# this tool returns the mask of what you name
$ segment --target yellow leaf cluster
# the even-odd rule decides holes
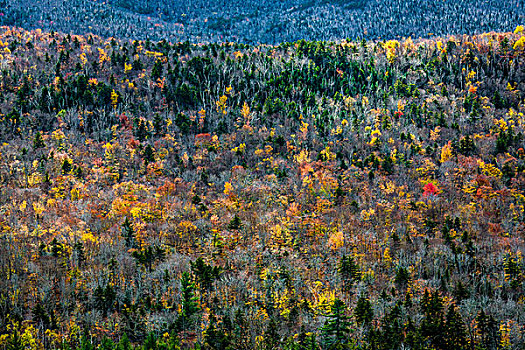
[[[342,231],[335,231],[329,238],[328,243],[329,247],[333,250],[336,250],[340,248],[344,245],[344,235]]]
[[[385,43],[386,53],[387,59],[390,64],[394,63],[396,56],[396,49],[400,47],[400,45],[399,41],[395,40],[390,40]]]
[[[234,189],[231,183],[230,182],[226,182],[224,186],[224,189],[223,193],[228,196],[229,196],[233,195]]]
[[[227,113],[227,107],[226,103],[228,98],[226,97],[228,96],[224,95],[220,97],[218,101],[216,101],[216,108],[217,112],[221,113],[224,115],[228,114]]]
[[[162,57],[163,55],[163,54],[159,52],[151,51],[146,50],[144,53],[146,56],[151,57]]]
[[[330,151],[330,147],[328,146],[320,152],[322,157],[328,161],[332,161],[336,159],[336,154]]]
[[[80,58],[82,66],[85,66],[86,65],[88,61],[85,53],[81,53],[80,56]]]
[[[311,162],[310,161],[309,154],[307,150],[301,150],[301,152],[297,155],[294,156],[295,161],[300,164],[307,163]]]
[[[114,109],[115,108],[117,107],[118,99],[118,95],[115,91],[114,88],[111,92],[111,103]]]
[[[525,36],[522,36],[521,38],[514,43],[513,48],[515,50],[523,49],[525,45]]]
[[[448,142],[448,143],[444,145],[441,151],[441,155],[440,159],[441,163],[443,163],[451,159],[453,155],[452,153],[452,149],[451,142]]]
[[[482,171],[485,175],[497,178],[499,178],[502,176],[502,172],[495,166],[491,164],[486,163],[482,161],[479,161],[479,166]]]
[[[103,65],[105,61],[109,62],[110,60],[110,59],[107,54],[102,48],[98,48],[99,56],[99,64]]]

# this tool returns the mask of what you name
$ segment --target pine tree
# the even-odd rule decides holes
[[[64,174],[66,175],[70,173],[72,169],[72,161],[67,158],[65,158],[62,164],[62,174]]]
[[[144,350],[157,350],[157,339],[154,333],[152,332],[150,333],[149,333],[144,342],[144,344],[142,348]]]
[[[240,218],[239,218],[237,214],[236,213],[233,219],[232,217],[232,219],[228,225],[228,229],[233,230],[237,230],[241,228],[242,227],[242,223]]]
[[[33,147],[35,150],[40,148],[44,148],[45,146],[45,144],[43,140],[42,134],[38,131],[35,136],[33,140]]]
[[[406,288],[410,278],[410,275],[408,271],[405,267],[401,267],[397,270],[395,278],[395,283],[398,289],[404,289]]]
[[[155,81],[161,77],[163,73],[163,70],[162,61],[157,59],[152,69],[151,76],[152,80],[154,80]]]
[[[346,309],[345,303],[339,299],[335,299],[331,307],[331,313],[326,317],[328,318],[321,330],[322,339],[323,339],[322,343],[325,349],[332,349],[343,348],[350,345],[349,340],[349,334],[351,333],[349,317],[345,315]]]
[[[390,348],[394,349],[398,349],[401,345],[404,340],[404,335],[402,323],[401,318],[401,308],[398,302],[390,311],[383,319],[382,324],[381,341],[383,344],[385,349]]]
[[[479,343],[480,345],[480,349],[484,349],[488,350],[497,348],[499,337],[500,339],[498,323],[493,316],[487,316],[485,312],[482,309],[476,318],[477,323],[478,327],[477,328],[481,339]]]
[[[104,337],[101,342],[97,349],[98,350],[113,350],[115,349],[115,345],[112,340],[104,336]]]
[[[136,248],[137,244],[135,239],[135,235],[132,223],[131,223],[127,217],[126,217],[124,222],[121,227],[122,236],[125,238],[126,246],[129,248]]]
[[[210,289],[215,279],[217,279],[222,272],[220,267],[216,266],[212,266],[205,263],[203,259],[200,257],[194,262],[190,262],[192,272],[195,276],[198,283],[202,289],[206,290]]]
[[[365,296],[360,296],[357,302],[356,308],[355,308],[354,312],[354,316],[356,320],[359,325],[369,325],[371,322],[373,318],[373,312],[370,300],[364,297]]]
[[[279,349],[281,344],[281,338],[278,332],[278,329],[276,321],[272,318],[271,318],[264,334],[264,349],[268,350]]]
[[[349,291],[354,283],[360,280],[360,269],[352,256],[346,256],[344,254],[339,263],[338,267],[338,271],[341,276],[343,283],[343,290]]]
[[[465,325],[460,315],[457,311],[453,303],[449,308],[446,317],[446,321],[444,329],[445,332],[444,337],[444,349],[457,350],[467,349],[469,344],[467,338],[467,334],[466,330]]]
[[[435,291],[431,294],[426,288],[421,303],[421,309],[424,315],[424,317],[420,325],[421,335],[433,345],[438,348],[442,347],[443,343],[443,336],[445,331],[444,326],[445,325],[443,311],[443,301],[438,292],[439,291]]]
[[[116,350],[131,350],[132,348],[131,342],[130,342],[128,337],[126,333],[124,333],[119,342],[116,348]]]
[[[23,343],[22,338],[19,334],[18,329],[14,329],[13,333],[9,338],[6,348],[8,350],[24,350],[25,348],[24,344]]]
[[[230,345],[230,341],[229,337],[224,330],[219,327],[217,319],[214,313],[211,313],[209,317],[209,325],[204,333],[203,346],[203,350],[224,350],[231,349]]]
[[[181,278],[181,287],[182,303],[182,307],[177,320],[177,325],[180,330],[186,330],[193,325],[195,321],[194,317],[199,310],[198,299],[195,295],[195,283],[191,279],[191,275],[187,272],[183,272]]]
[[[83,243],[82,241],[78,241],[74,244],[73,248],[76,255],[76,259],[77,261],[78,267],[81,267],[82,263],[86,260]]]
[[[154,150],[149,144],[145,147],[143,157],[146,166],[150,163],[155,162],[154,151]]]

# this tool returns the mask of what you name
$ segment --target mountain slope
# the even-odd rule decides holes
[[[525,71],[523,27],[512,33],[492,33],[435,40],[372,42],[298,42],[278,45],[202,44],[108,40],[95,36],[76,36],[3,27],[0,37],[0,344],[13,347],[24,340],[45,348],[114,348],[111,342],[142,344],[145,348],[201,345],[205,348],[311,348],[350,347],[450,349],[518,347],[524,344],[522,299],[524,288],[525,152],[523,148]]]

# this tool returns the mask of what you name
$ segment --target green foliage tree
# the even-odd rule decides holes
[[[433,346],[437,348],[443,347],[444,343],[445,327],[445,323],[443,311],[444,307],[442,298],[437,290],[431,294],[427,289],[425,291],[421,301],[421,310],[424,316],[420,326],[421,335]]]
[[[361,277],[360,269],[358,265],[355,261],[353,256],[349,256],[343,255],[339,262],[338,267],[338,272],[342,279],[343,283],[343,290],[348,291],[351,289],[354,283],[359,281]]]
[[[127,216],[121,227],[121,231],[122,235],[125,239],[125,243],[128,248],[136,248],[137,246],[133,225],[129,220]]]
[[[351,323],[348,316],[346,316],[346,306],[344,302],[339,299],[335,299],[331,307],[331,314],[327,315],[327,320],[321,330],[322,345],[324,349],[349,349],[353,348],[353,342],[350,337],[352,331],[351,327]]]
[[[356,319],[357,324],[362,325],[370,325],[373,319],[373,311],[371,303],[369,299],[362,295],[358,299],[356,307],[354,310],[354,316]]]
[[[196,321],[196,316],[200,309],[198,302],[198,298],[195,294],[196,292],[196,288],[195,284],[191,279],[191,275],[187,272],[183,272],[180,280],[181,286],[181,297],[182,301],[181,310],[178,316],[176,323],[176,329],[184,331],[188,329],[194,325]]]
[[[222,272],[221,268],[217,266],[213,266],[206,264],[200,256],[195,262],[191,262],[190,264],[192,272],[195,275],[197,283],[203,290],[210,290],[214,281],[219,277]]]

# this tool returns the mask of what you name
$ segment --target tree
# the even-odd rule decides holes
[[[460,315],[457,311],[455,306],[453,304],[449,306],[446,317],[446,321],[444,329],[444,349],[448,349],[452,350],[455,349],[460,350],[469,348],[469,342],[467,338],[467,334],[465,325]]]
[[[39,130],[35,136],[33,142],[33,149],[37,149],[46,147],[42,135]]]
[[[354,311],[354,316],[356,320],[359,325],[369,325],[371,322],[373,318],[373,313],[372,306],[370,300],[366,298],[362,295],[358,299],[356,307]]]
[[[343,290],[349,291],[354,283],[360,280],[360,269],[352,256],[343,255],[338,265],[338,271],[342,279],[343,283]]]
[[[122,236],[125,238],[125,242],[127,247],[129,248],[133,248],[137,247],[137,243],[135,239],[135,235],[133,227],[133,224],[129,221],[128,217],[126,217],[124,222],[121,227]]]
[[[328,349],[336,349],[351,348],[351,342],[348,335],[351,333],[349,318],[346,314],[346,306],[344,302],[339,299],[335,299],[331,307],[331,314],[327,315],[327,320],[321,329],[321,333],[323,348]]]
[[[192,281],[189,272],[184,271],[182,274],[180,282],[181,284],[181,293],[182,301],[181,310],[178,317],[176,324],[178,329],[183,331],[189,329],[195,322],[194,316],[199,312],[200,308],[198,303],[198,299],[195,295],[196,288],[195,287],[195,283]]]
[[[23,343],[22,337],[20,336],[16,325],[14,330],[12,334],[11,335],[8,339],[9,339],[7,343],[6,349],[9,350],[23,350],[25,349],[25,345]]]
[[[266,329],[264,335],[264,342],[263,340],[264,346],[263,344],[264,349],[269,350],[276,349],[280,348],[281,342],[281,337],[278,332],[278,327],[276,322],[274,318],[270,318]]]
[[[200,256],[195,262],[191,262],[190,264],[192,272],[195,275],[197,282],[203,290],[209,290],[212,285],[214,280],[218,278],[222,272],[221,268],[217,266],[212,266],[205,263],[203,259]]]
[[[151,72],[151,78],[154,82],[155,81],[158,79],[160,79],[163,73],[163,68],[162,61],[159,59],[156,60]]]
[[[429,343],[438,348],[442,347],[444,343],[443,337],[445,333],[445,324],[443,312],[444,307],[443,305],[443,301],[437,290],[431,294],[426,288],[421,301],[421,307],[424,317],[420,326],[421,334]]]
[[[479,344],[481,349],[487,350],[492,349],[496,349],[498,345],[499,337],[500,339],[498,323],[491,314],[489,317],[482,309],[476,318],[477,326],[480,338]]]
[[[148,246],[140,250],[133,251],[132,256],[135,258],[137,262],[146,267],[148,272],[151,272],[153,265],[156,260],[163,260],[165,256],[165,252],[163,248],[158,246],[153,247],[149,244]]]
[[[397,270],[396,274],[395,279],[396,286],[400,289],[405,289],[410,279],[410,275],[408,271],[405,267],[401,267]]]
[[[239,218],[237,214],[235,214],[235,215],[232,219],[228,225],[228,229],[233,230],[237,230],[241,228],[242,226],[242,222],[240,218]]]
[[[203,344],[203,350],[223,350],[232,349],[230,345],[231,341],[227,333],[220,327],[215,314],[211,313],[209,317],[209,323],[207,328],[204,333]]]

